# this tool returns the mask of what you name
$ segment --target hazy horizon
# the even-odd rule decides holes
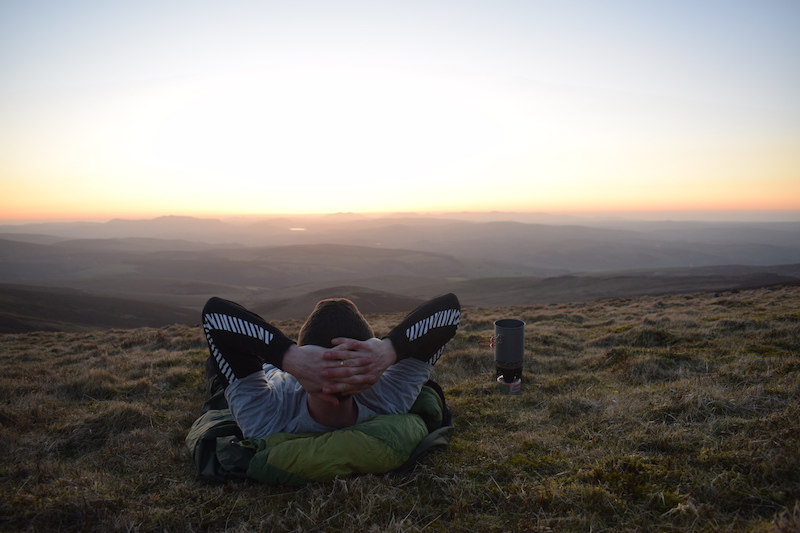
[[[422,211],[384,212],[274,213],[249,214],[233,213],[205,214],[175,214],[167,213],[156,215],[136,214],[90,217],[11,219],[5,219],[0,216],[0,226],[60,223],[104,223],[113,220],[148,220],[167,217],[182,217],[219,220],[234,223],[246,223],[279,218],[301,219],[329,218],[343,215],[370,218],[401,218],[405,217],[420,218],[446,218],[487,221],[545,222],[550,219],[555,223],[563,223],[571,220],[577,223],[607,220],[632,221],[738,222],[800,222],[800,209],[796,210],[765,210],[685,211],[681,210],[663,211],[594,211],[572,212],[481,211],[448,211],[426,212]]]

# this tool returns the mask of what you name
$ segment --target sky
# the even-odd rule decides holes
[[[532,0],[210,1],[3,0],[0,4],[0,220],[10,222],[174,215],[210,216],[296,213],[490,211],[547,212],[800,212],[800,3],[796,0],[561,0],[557,2]]]

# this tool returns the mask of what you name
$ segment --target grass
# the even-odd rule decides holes
[[[0,453],[0,530],[17,531],[472,531],[798,531],[800,519],[800,287],[787,287],[727,293],[617,299],[591,303],[466,309],[461,329],[434,371],[454,413],[456,432],[446,452],[432,454],[411,474],[349,478],[292,489],[239,482],[215,487],[197,481],[183,439],[205,397],[203,367],[206,351],[199,328],[183,326],[76,333],[32,333],[0,336]],[[526,321],[526,364],[521,395],[500,396],[493,381],[493,356],[477,342],[491,336],[494,319],[514,316]],[[386,333],[401,315],[370,315],[377,334]],[[278,323],[286,333],[297,335],[299,320]]]

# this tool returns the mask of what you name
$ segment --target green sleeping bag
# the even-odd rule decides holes
[[[382,474],[410,469],[430,449],[446,446],[452,433],[451,419],[440,388],[432,381],[424,386],[409,414],[380,415],[363,423],[342,429],[320,434],[301,434],[277,433],[262,439],[242,440],[240,430],[219,398],[209,400],[186,438],[186,443],[193,454],[200,478],[212,482],[221,482],[237,478],[249,478],[265,484],[300,485],[313,481],[326,481],[355,474]]]

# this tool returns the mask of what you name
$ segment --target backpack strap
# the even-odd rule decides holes
[[[199,478],[210,483],[222,483],[235,479],[242,479],[246,478],[247,467],[256,451],[241,446],[243,435],[228,409],[208,409],[193,424],[185,440],[186,445],[191,452],[194,460]]]
[[[436,382],[432,380],[428,380],[424,386],[433,390],[439,397],[441,401],[442,411],[442,422],[440,427],[432,431],[420,442],[404,464],[389,473],[396,474],[410,473],[416,466],[429,452],[446,448],[450,441],[454,431],[454,427],[452,421],[452,414],[446,403],[444,393],[440,385]]]

